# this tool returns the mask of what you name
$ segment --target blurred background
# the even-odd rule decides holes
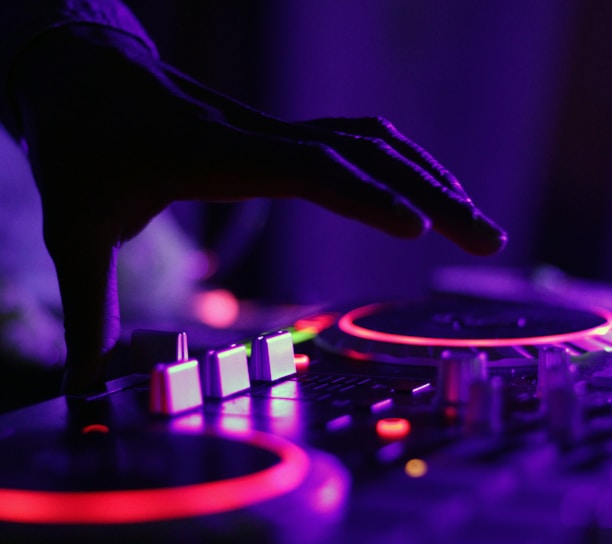
[[[469,1],[437,0],[301,0],[152,2],[131,0],[130,4],[156,40],[164,57],[205,83],[267,112],[289,119],[305,119],[323,116],[385,116],[410,138],[424,146],[457,175],[479,206],[510,233],[510,244],[502,255],[485,259],[468,256],[435,234],[414,242],[399,241],[303,202],[253,203],[241,211],[245,231],[262,231],[245,247],[240,265],[232,267],[230,249],[217,279],[244,295],[307,303],[409,295],[423,290],[434,267],[449,264],[523,266],[550,263],[580,277],[611,278],[610,252],[605,252],[611,228],[608,219],[612,148],[612,43],[607,32],[612,24],[612,5],[604,0]],[[195,222],[199,238],[214,247],[223,233],[218,225],[237,210],[209,206]]]
[[[547,263],[581,279],[612,280],[612,251],[607,251],[612,228],[609,217],[612,168],[612,4],[606,0],[495,0],[313,0],[126,0],[158,45],[162,58],[205,84],[271,114],[294,120],[328,116],[384,116],[454,172],[479,206],[509,232],[510,242],[503,254],[487,258],[469,256],[435,233],[415,241],[400,241],[304,202],[256,200],[237,204],[178,203],[122,254],[122,313],[127,320],[196,318],[214,329],[234,326],[238,299],[301,307],[420,295],[427,290],[433,271],[448,265],[532,268]],[[25,158],[0,132],[0,207],[5,226],[0,235],[0,319],[3,347],[23,358],[61,364],[63,345],[53,270],[42,243],[37,197]]]

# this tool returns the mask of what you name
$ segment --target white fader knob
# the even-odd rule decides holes
[[[157,414],[168,415],[175,415],[203,405],[198,364],[198,360],[188,360],[174,363],[160,363],[155,366],[151,374],[150,403],[150,411]]]
[[[202,380],[204,388],[205,396],[215,398],[224,398],[238,392],[249,388],[250,384],[246,348],[242,345],[232,345],[224,349],[218,350],[212,350],[207,353],[202,370]]]
[[[289,376],[296,373],[296,369],[293,344],[292,338],[290,333],[286,331],[280,331],[255,338],[252,343],[251,358],[249,368],[249,372],[252,380],[256,380],[270,382]]]

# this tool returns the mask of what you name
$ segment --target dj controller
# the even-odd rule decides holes
[[[612,543],[612,316],[609,310],[550,300],[516,301],[444,294],[416,300],[368,304],[305,316],[284,327],[215,347],[191,345],[183,331],[136,331],[131,339],[132,371],[106,384],[106,390],[88,395],[61,397],[0,415],[0,542],[258,542],[301,543],[361,542],[410,543]]]

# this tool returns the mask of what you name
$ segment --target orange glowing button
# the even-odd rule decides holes
[[[422,459],[414,458],[407,462],[404,468],[405,472],[409,477],[414,478],[419,478],[425,475],[428,470],[428,466],[426,462]]]
[[[399,440],[405,438],[410,433],[411,427],[410,423],[408,420],[401,418],[385,418],[378,421],[376,425],[376,431],[378,436],[386,440]]]

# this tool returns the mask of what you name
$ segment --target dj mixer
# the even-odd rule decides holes
[[[299,543],[364,542],[415,543],[612,543],[612,317],[608,310],[552,301],[512,301],[444,294],[417,300],[376,303],[308,315],[282,328],[214,347],[191,344],[183,331],[136,331],[132,337],[132,372],[106,383],[106,389],[89,395],[60,397],[0,416],[0,542],[260,542]]]

